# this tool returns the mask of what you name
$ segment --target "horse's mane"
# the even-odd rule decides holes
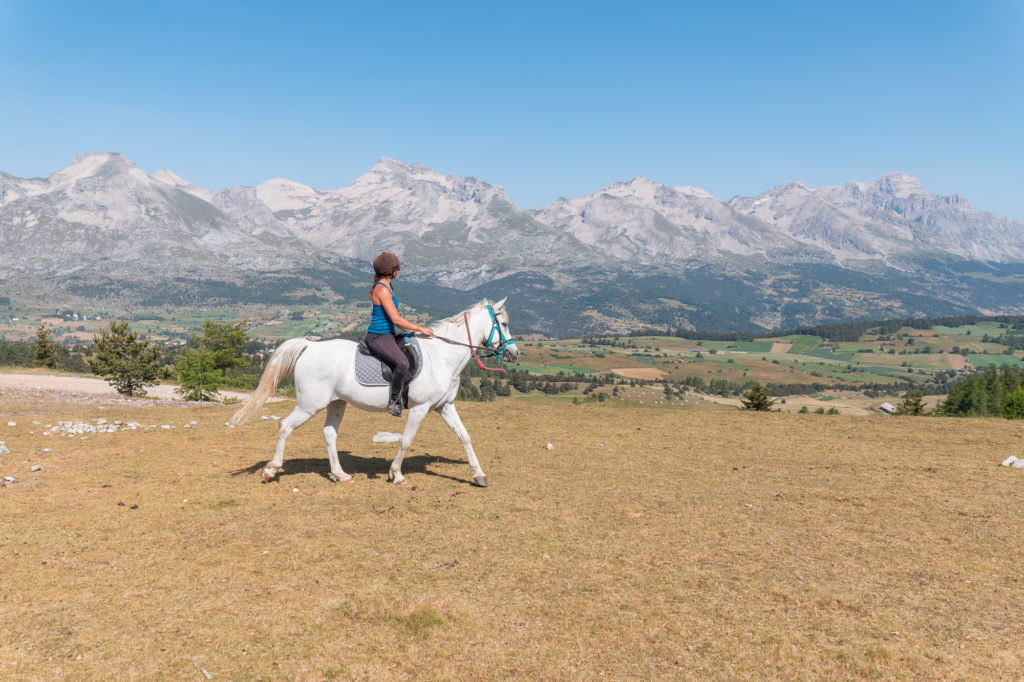
[[[430,326],[435,329],[443,327],[446,333],[450,335],[452,326],[459,326],[459,328],[464,329],[464,314],[471,314],[482,309],[491,303],[486,298],[463,311],[449,317],[433,322]]]

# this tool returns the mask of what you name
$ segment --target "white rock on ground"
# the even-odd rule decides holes
[[[553,445],[552,443],[549,443],[546,445],[546,449],[550,451],[553,450]]]
[[[10,454],[10,450],[5,446],[0,446],[0,455],[5,455]]]
[[[30,467],[30,471],[34,472],[38,472],[42,469],[41,465],[33,465]]]

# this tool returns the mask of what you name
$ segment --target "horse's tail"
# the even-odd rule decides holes
[[[295,338],[284,342],[272,354],[255,392],[241,404],[240,409],[230,418],[229,423],[236,425],[242,424],[259,411],[268,399],[276,390],[281,380],[292,371],[297,360],[311,342],[303,338]]]

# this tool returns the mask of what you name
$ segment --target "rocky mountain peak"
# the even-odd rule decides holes
[[[334,191],[336,195],[354,196],[368,192],[379,193],[391,197],[400,194],[432,199],[445,198],[458,202],[469,202],[483,205],[496,198],[509,202],[505,188],[491,185],[472,176],[457,177],[453,175],[444,175],[422,163],[408,164],[386,157],[379,160],[370,170],[348,186]]]
[[[893,172],[885,175],[875,181],[874,186],[878,190],[900,198],[905,198],[915,195],[923,195],[928,194],[921,182],[916,178],[901,172]]]
[[[75,187],[82,188],[102,185],[111,187],[118,186],[124,187],[140,183],[149,185],[152,179],[132,162],[121,154],[110,152],[92,152],[78,155],[74,157],[72,165],[48,176],[49,190],[63,190]]]
[[[306,185],[283,178],[276,177],[259,184],[255,189],[255,196],[273,212],[286,211],[297,211],[307,209],[319,200],[323,192]]]

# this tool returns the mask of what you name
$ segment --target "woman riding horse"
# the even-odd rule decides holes
[[[390,366],[392,373],[388,409],[388,413],[394,416],[402,416],[402,391],[405,384],[409,379],[409,361],[397,344],[396,335],[398,329],[433,336],[433,331],[429,328],[407,321],[398,314],[398,301],[393,290],[392,283],[403,263],[396,254],[386,251],[379,254],[373,261],[375,276],[369,296],[373,304],[371,319],[366,337],[366,346],[377,356]]]

